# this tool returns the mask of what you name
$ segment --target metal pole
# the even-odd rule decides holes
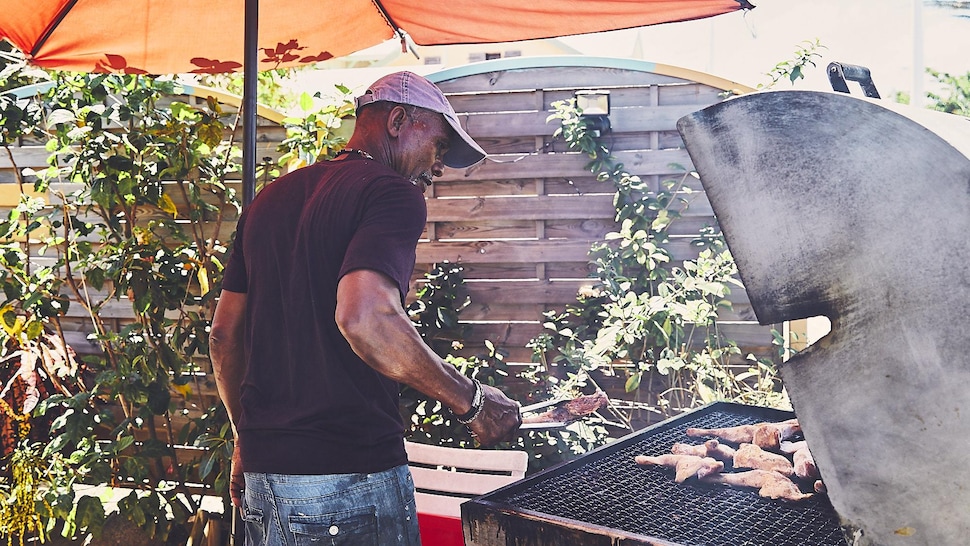
[[[913,0],[913,86],[910,101],[910,105],[918,107],[922,107],[924,102],[924,83],[925,73],[923,28],[922,5],[924,0]]]
[[[245,0],[244,36],[243,91],[243,207],[248,206],[255,197],[256,145],[257,128],[256,115],[258,71],[258,0]],[[245,542],[245,529],[239,509],[231,507],[231,520],[229,546],[242,546]]]
[[[244,58],[243,122],[244,126],[243,145],[243,207],[251,203],[255,195],[256,147],[256,117],[258,69],[257,58],[258,44],[258,0],[246,0],[245,5]]]

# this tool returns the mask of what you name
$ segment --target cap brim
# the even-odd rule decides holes
[[[447,166],[453,168],[464,168],[475,164],[483,160],[487,154],[464,130],[457,119],[452,116],[446,114],[442,114],[452,128],[455,132],[458,138],[453,140],[449,149],[443,158],[443,163]]]

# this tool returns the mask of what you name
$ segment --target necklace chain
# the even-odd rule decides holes
[[[337,151],[337,155],[348,154],[356,154],[364,158],[371,160],[376,160],[373,156],[367,152],[359,149],[351,148],[344,148],[338,152]],[[431,185],[430,180],[424,179],[422,177],[422,182],[429,186]],[[417,186],[418,180],[416,179],[410,179],[411,184]]]
[[[373,156],[367,152],[359,149],[349,148],[344,148],[338,152],[338,155],[343,154],[348,154],[353,153],[370,160],[374,160]]]

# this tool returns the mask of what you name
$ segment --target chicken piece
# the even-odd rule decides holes
[[[555,423],[572,421],[590,414],[606,406],[609,402],[607,395],[601,390],[597,390],[594,394],[588,395],[582,395],[537,415],[531,416],[524,416],[522,420],[523,424],[530,423]]]
[[[707,429],[690,427],[686,430],[686,434],[692,437],[713,436],[732,443],[752,443],[766,449],[777,450],[780,446],[780,442],[789,438],[801,430],[796,418],[782,422],[774,423],[766,422],[749,425],[741,425],[733,427]]]
[[[789,477],[795,474],[792,462],[786,457],[782,455],[769,452],[754,444],[746,443],[740,446],[735,453],[733,460],[733,466],[736,468],[747,468],[774,471]]]
[[[780,442],[779,452],[787,454],[793,454],[799,450],[807,446],[807,442],[804,440],[796,442],[784,441]]]
[[[813,487],[814,491],[817,493],[823,494],[827,492],[827,489],[822,480],[819,479],[814,482]]]
[[[758,469],[735,473],[719,473],[704,477],[703,481],[728,485],[757,488],[761,497],[773,499],[780,499],[786,501],[799,501],[812,497],[813,493],[803,493],[793,481],[778,472]]]
[[[734,457],[735,449],[729,446],[719,443],[717,439],[706,440],[703,444],[696,445],[681,443],[674,443],[670,451],[675,454],[682,454],[693,455],[703,457],[710,457],[723,462],[732,462]]]
[[[793,462],[795,475],[803,479],[813,479],[821,477],[813,457],[806,443],[806,445],[793,453]]]
[[[655,457],[640,455],[635,457],[635,463],[642,465],[652,465],[663,466],[675,469],[675,482],[681,483],[694,476],[701,478],[718,473],[724,468],[723,462],[707,457],[700,457],[692,455],[666,454]]]

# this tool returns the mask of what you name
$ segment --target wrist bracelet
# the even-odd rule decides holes
[[[475,390],[469,411],[461,415],[455,415],[456,419],[461,423],[466,425],[469,424],[476,419],[483,409],[484,403],[484,392],[481,384],[477,379],[473,379],[475,386]]]

